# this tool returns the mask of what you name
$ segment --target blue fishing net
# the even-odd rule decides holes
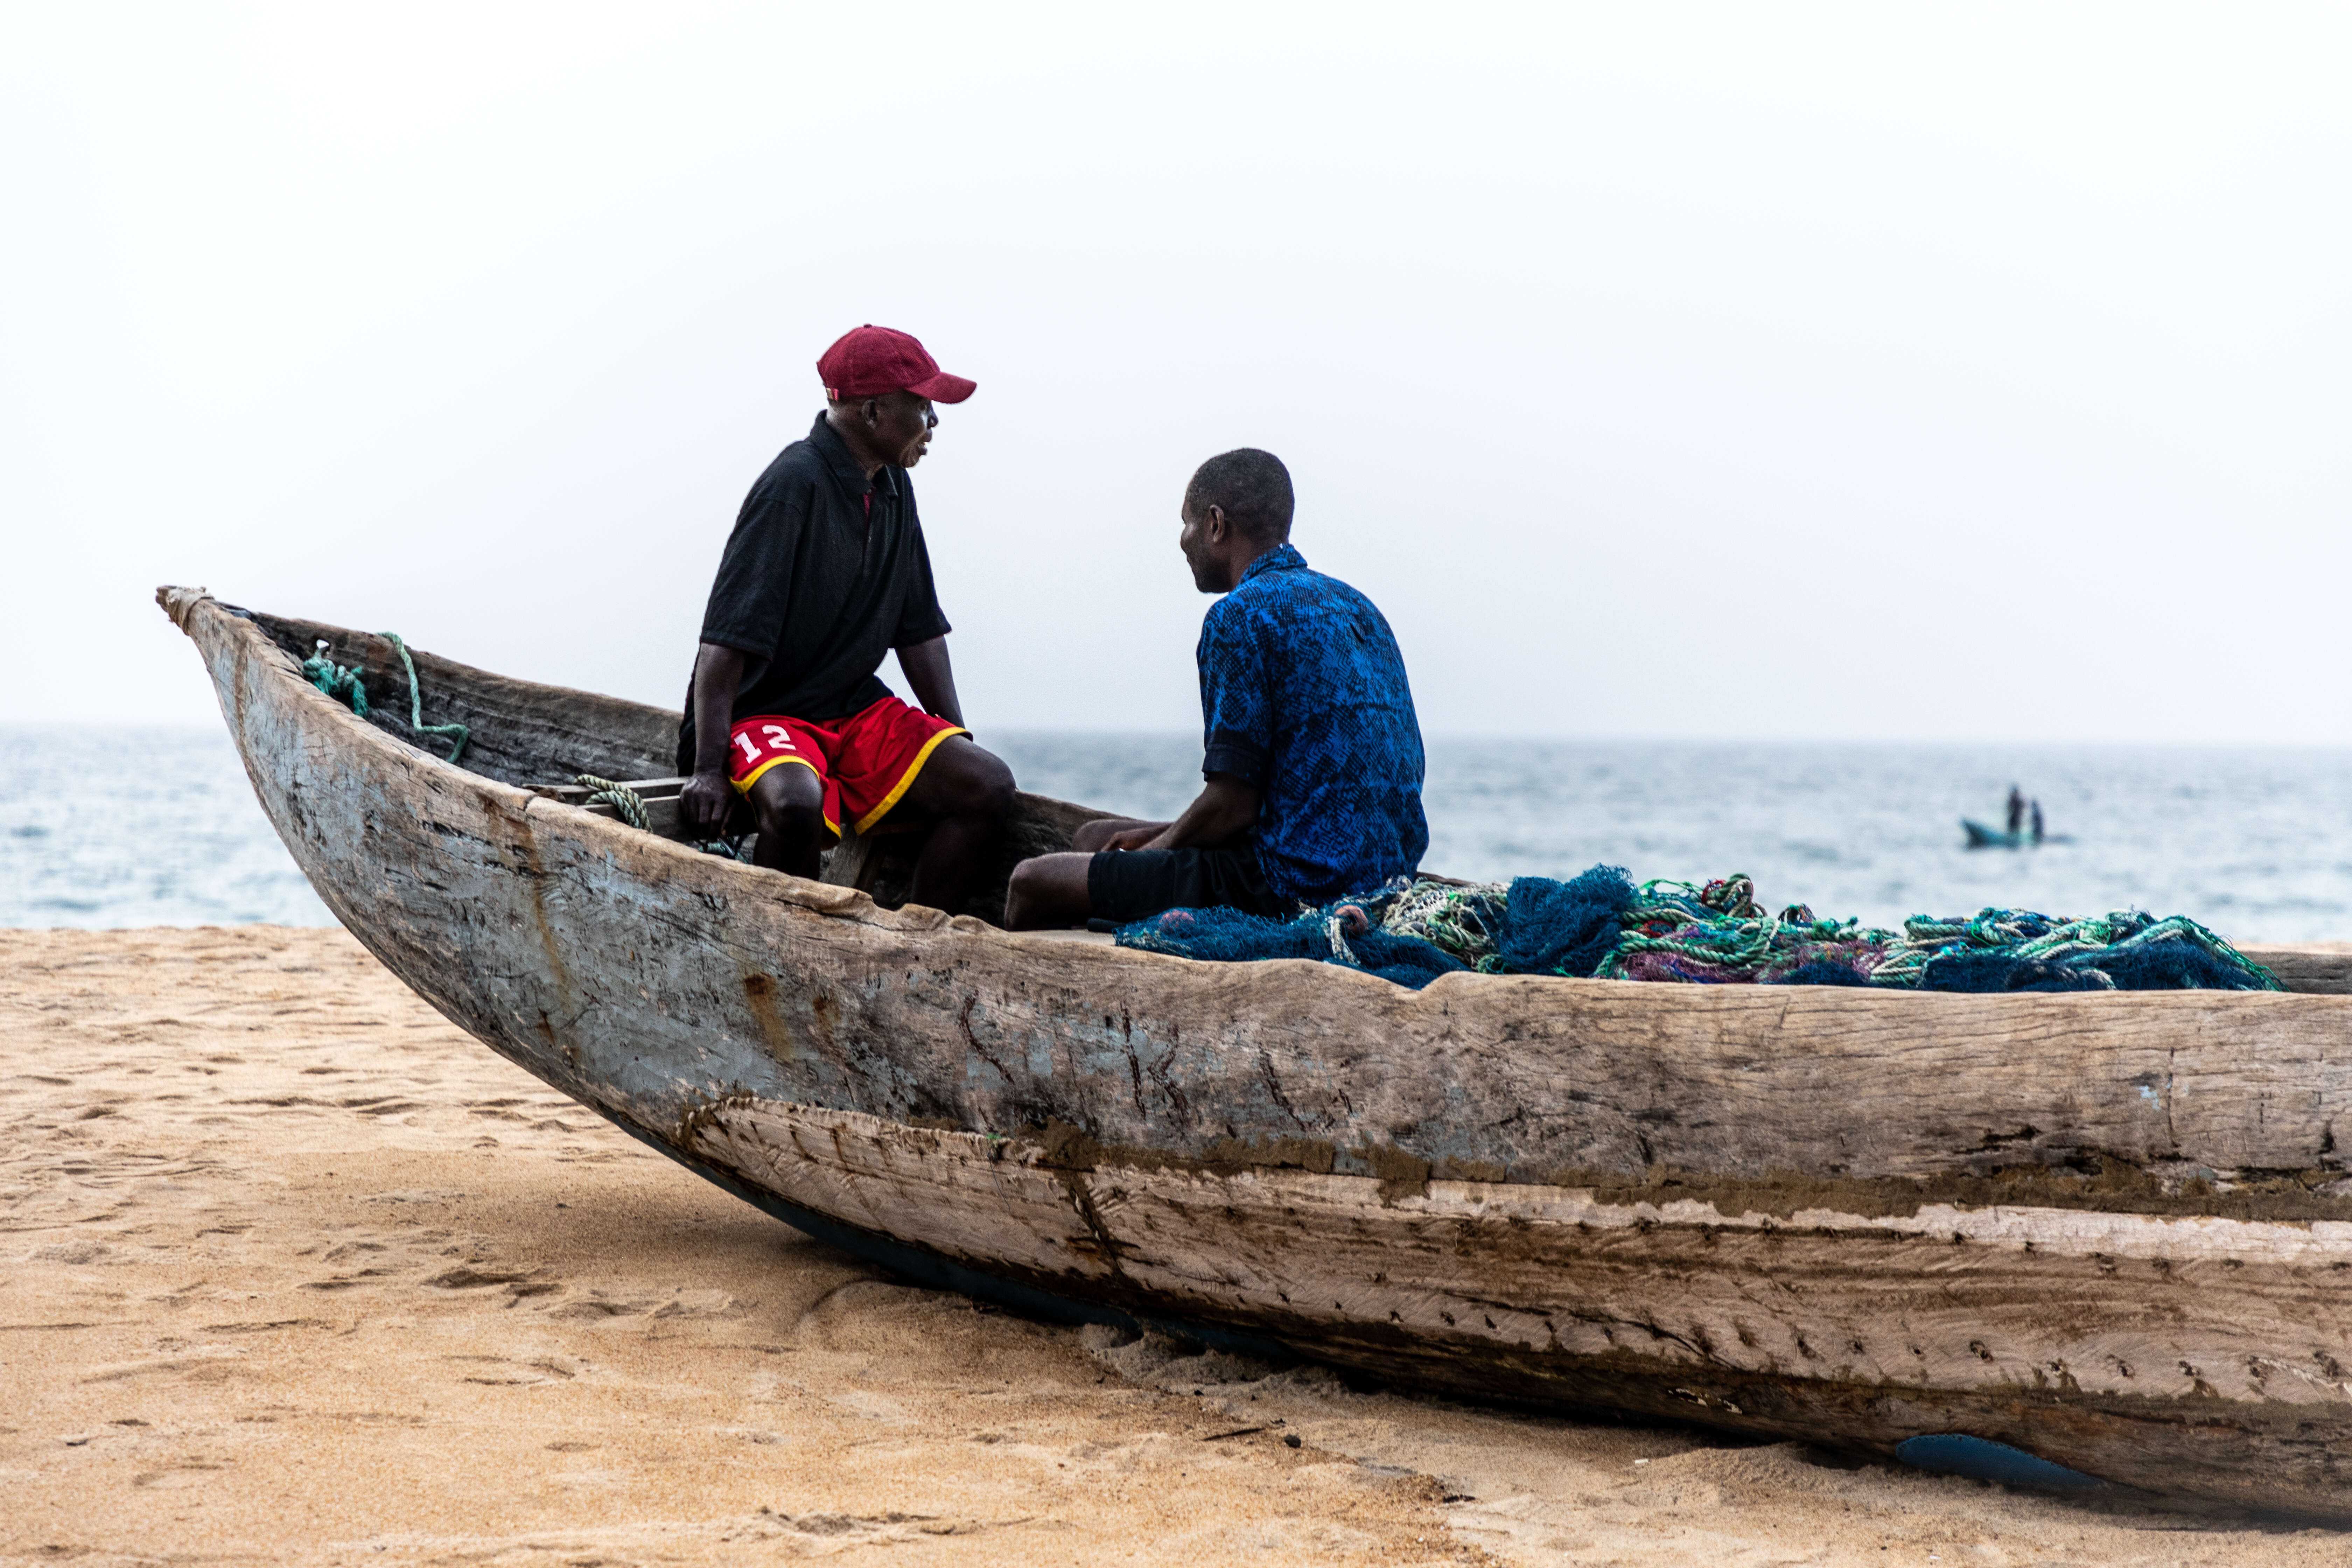
[[[2127,942],[2061,958],[2031,958],[1993,952],[1955,952],[1936,957],[1927,964],[1919,988],[1933,991],[1976,993],[2023,991],[2050,992],[2107,990],[2242,990],[2276,988],[2260,984],[2268,973],[2233,952],[2216,953],[2197,942],[2178,936],[2146,942]]]
[[[1365,917],[1354,921],[1354,935],[1348,935],[1350,916],[1320,912],[1285,921],[1230,909],[1175,909],[1122,929],[1117,936],[1120,945],[1212,961],[1244,961],[1292,958],[1342,963],[1418,990],[1443,973],[1463,971],[1470,966],[1426,939],[1377,929]],[[1332,907],[1360,914],[1360,905],[1344,904]]]
[[[2217,954],[2189,940],[2169,939],[2099,955],[2091,964],[2106,975],[2117,990],[2191,989],[2257,989],[2247,975],[2251,963],[2236,953]]]
[[[1817,959],[1803,963],[1786,973],[1761,984],[1866,986],[1873,984],[1871,979],[1851,963],[1835,960]]]
[[[1621,919],[1634,907],[1639,894],[1623,868],[1597,865],[1567,882],[1535,877],[1516,878],[1507,894],[1496,947],[1507,972],[1591,977],[1619,940]]]
[[[1417,990],[1443,973],[1463,972],[1469,966],[1428,941],[1414,937],[1391,934],[1375,930],[1349,939],[1354,967]]]
[[[1928,962],[1919,989],[1951,993],[2056,992],[2112,989],[2097,973],[2082,972],[2051,961],[2021,958],[1994,952],[1948,954]]]
[[[1321,921],[1303,918],[1284,921],[1221,906],[1197,909],[1174,909],[1121,929],[1117,935],[1118,945],[1210,961],[1250,961],[1291,958],[1323,960],[1332,956]]]
[[[1519,878],[1508,884],[1467,885],[1422,878],[1279,921],[1228,909],[1174,910],[1121,929],[1119,945],[1216,962],[1298,958],[1353,968],[1417,990],[1444,974],[1466,971],[1705,984],[1833,985],[1963,993],[2191,989],[2280,990],[2276,978],[2191,920],[2127,910],[2075,920],[1989,907],[1966,919],[1912,918],[1899,932],[1818,918],[1801,904],[1771,915],[1756,902],[1751,881],[1738,875],[1702,885],[1656,880],[1635,885],[1622,868],[1597,866],[1573,879]]]

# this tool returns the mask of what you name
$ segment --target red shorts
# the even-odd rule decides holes
[[[747,795],[756,781],[776,765],[795,764],[809,768],[824,784],[824,820],[837,838],[845,816],[861,834],[878,824],[904,796],[938,745],[950,736],[969,733],[965,729],[912,707],[894,696],[886,696],[852,716],[820,724],[789,717],[760,715],[739,721],[731,726],[730,765],[734,787]]]

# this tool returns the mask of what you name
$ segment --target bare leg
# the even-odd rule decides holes
[[[1092,912],[1088,889],[1088,868],[1094,856],[1089,852],[1065,852],[1024,859],[1014,869],[1009,885],[1004,923],[1010,930],[1028,930],[1074,926],[1084,922]]]
[[[900,804],[924,813],[934,822],[915,866],[908,902],[954,912],[962,911],[988,852],[1012,809],[1015,790],[1010,768],[965,736],[950,736],[934,750]]]
[[[1090,854],[1106,848],[1109,838],[1114,835],[1130,829],[1146,828],[1156,834],[1166,829],[1168,823],[1116,817],[1108,817],[1082,824],[1073,834],[1072,850]]]
[[[819,875],[821,855],[830,837],[823,819],[824,785],[815,773],[807,767],[788,763],[770,768],[753,785],[748,795],[760,828],[753,852],[753,864],[813,879]]]

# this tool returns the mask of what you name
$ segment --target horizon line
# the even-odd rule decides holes
[[[2080,740],[1967,737],[1710,734],[1705,735],[1629,732],[1511,731],[1486,730],[1424,730],[1424,743],[1503,743],[1612,746],[1728,746],[2059,750],[2264,751],[2313,752],[2352,752],[2352,741],[2105,738]],[[992,731],[1022,738],[1059,739],[1197,741],[1198,731],[1190,728],[1137,728],[1008,724],[981,727],[976,735]],[[0,717],[0,730],[118,731],[126,721],[155,730],[226,732],[215,719],[58,719]]]

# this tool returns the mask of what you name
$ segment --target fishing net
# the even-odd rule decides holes
[[[2074,920],[1990,907],[1967,919],[1911,918],[1899,931],[1821,919],[1804,904],[1769,912],[1744,875],[1697,885],[1660,879],[1635,885],[1622,868],[1597,866],[1571,879],[1519,878],[1507,884],[1459,884],[1424,878],[1281,921],[1224,909],[1174,910],[1119,930],[1119,945],[1205,960],[1311,959],[1360,970],[1416,989],[1446,973],[1525,973],[1696,984],[1820,984],[1967,993],[2195,989],[2281,990],[2277,978],[2194,921],[2128,910]]]

